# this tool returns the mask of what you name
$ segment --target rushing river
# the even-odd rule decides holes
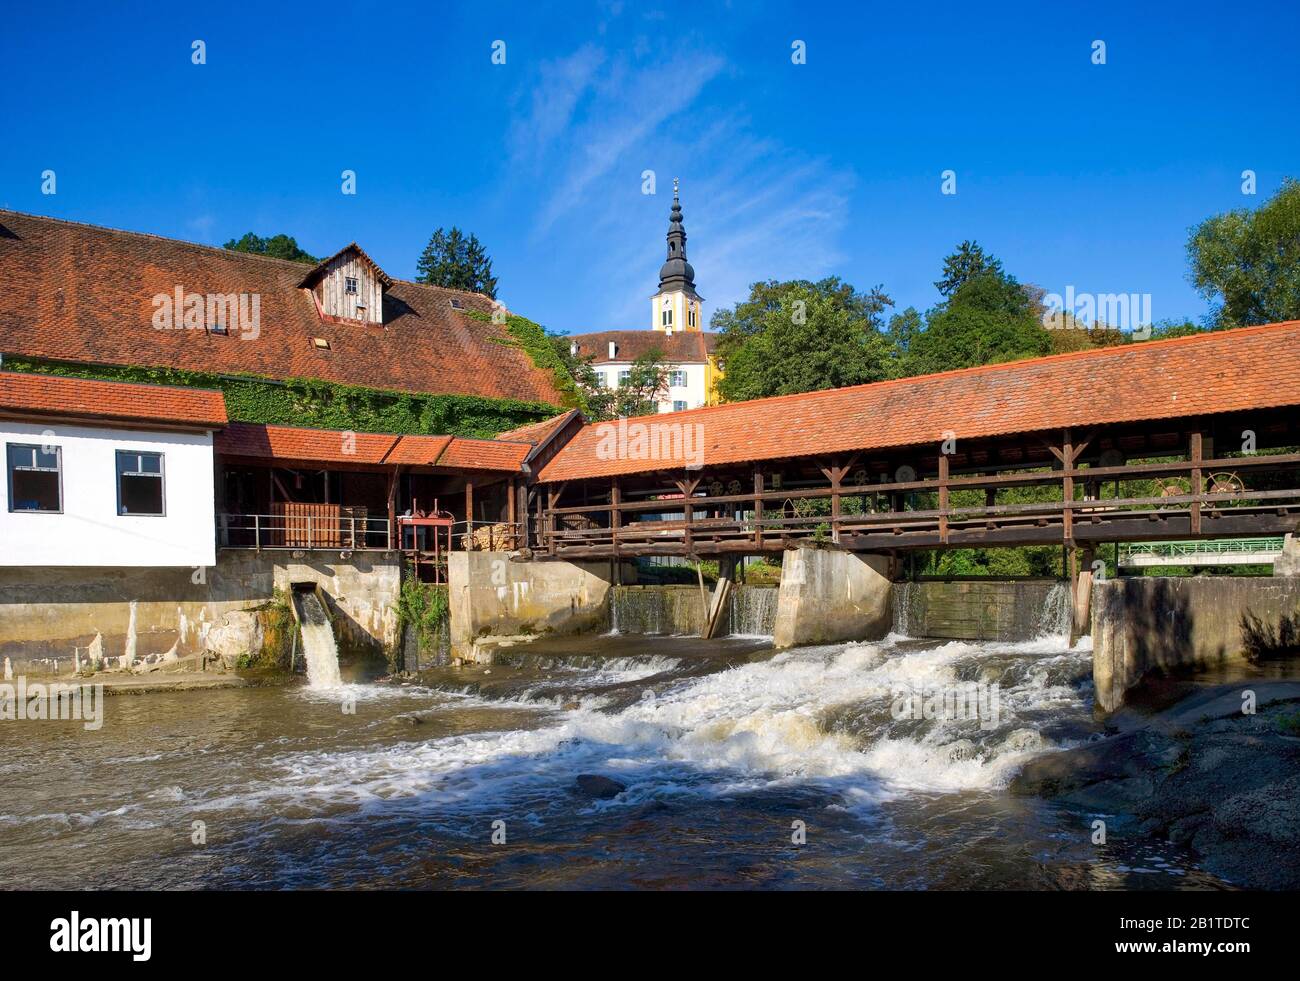
[[[774,653],[766,640],[618,636],[556,642],[546,658],[534,647],[516,665],[439,670],[417,685],[348,685],[328,692],[289,687],[111,697],[97,732],[73,722],[0,723],[0,884],[7,888],[406,888],[457,887],[1170,888],[1215,886],[1176,852],[1091,843],[1090,817],[1006,793],[1006,783],[1028,757],[1093,738],[1088,654],[1054,638],[1019,644],[916,641],[902,638]],[[899,691],[923,692],[964,682],[998,685],[997,723],[896,717]],[[627,788],[610,800],[575,793],[578,774],[609,776]],[[807,843],[795,844],[800,821]]]

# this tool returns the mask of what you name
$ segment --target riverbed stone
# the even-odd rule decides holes
[[[576,777],[576,785],[579,792],[587,796],[599,799],[611,799],[627,789],[625,785],[618,781],[602,775],[582,774]]]

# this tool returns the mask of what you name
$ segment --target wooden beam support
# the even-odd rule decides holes
[[[948,521],[949,495],[948,481],[949,477],[949,456],[941,451],[938,458],[938,478],[939,482],[938,497],[938,508],[940,512],[938,522],[939,534],[941,543],[947,544],[949,535]]]
[[[761,548],[763,543],[764,502],[763,498],[764,488],[764,479],[761,467],[755,466],[753,475],[754,485],[754,495],[753,510],[755,526],[754,533],[754,540],[756,545]]]
[[[1198,536],[1202,533],[1202,506],[1200,498],[1204,495],[1203,471],[1200,467],[1203,447],[1202,434],[1199,430],[1191,433],[1190,438],[1189,454],[1193,467],[1191,471],[1191,492],[1193,500],[1190,506],[1190,524],[1191,534]]]

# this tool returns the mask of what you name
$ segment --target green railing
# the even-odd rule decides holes
[[[1271,537],[1215,540],[1163,541],[1126,544],[1121,546],[1119,560],[1121,565],[1126,564],[1126,559],[1142,555],[1173,559],[1183,557],[1209,555],[1221,555],[1228,558],[1245,554],[1273,554],[1282,552],[1284,539]]]

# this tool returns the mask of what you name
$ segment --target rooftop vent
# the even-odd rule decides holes
[[[611,360],[615,358],[617,353],[617,343],[611,340],[608,344],[608,356]]]

